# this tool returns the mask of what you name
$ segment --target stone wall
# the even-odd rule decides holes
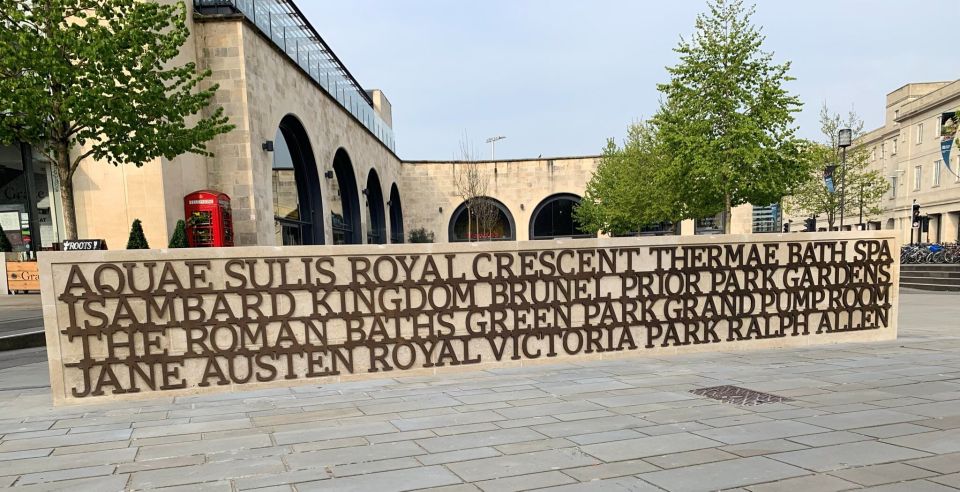
[[[875,231],[855,234],[745,235],[600,239],[430,245],[271,247],[171,250],[42,253],[40,257],[43,306],[53,397],[57,404],[307,383],[318,384],[361,378],[435,374],[444,371],[514,366],[568,359],[582,360],[714,350],[740,350],[895,338],[898,300],[897,241],[889,232]]]

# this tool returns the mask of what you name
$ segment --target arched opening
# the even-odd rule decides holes
[[[480,197],[472,199],[469,208],[467,202],[462,203],[453,213],[449,227],[449,242],[457,242],[487,240],[514,240],[516,236],[514,219],[508,209],[498,200],[488,197]]]
[[[388,203],[389,207],[391,234],[391,238],[390,243],[405,243],[405,235],[403,221],[402,205],[397,185],[395,183],[391,186],[390,197]]]
[[[364,193],[366,201],[367,244],[386,244],[386,231],[384,207],[384,201],[380,181],[375,170],[371,169],[368,175],[366,186]]]
[[[322,225],[322,206],[319,176],[311,145],[305,129],[296,117],[287,114],[281,121],[274,138],[274,145],[272,171],[276,243],[280,245],[301,245],[324,244],[324,233]]]
[[[539,239],[550,239],[562,237],[577,238],[596,237],[588,231],[584,231],[576,222],[573,215],[574,208],[579,205],[581,198],[577,195],[566,193],[562,193],[549,196],[539,203],[531,215],[529,237],[534,240]]]
[[[334,172],[334,178],[332,184],[333,192],[330,198],[330,209],[333,237],[333,244],[362,244],[362,232],[360,226],[360,207],[357,186],[351,161],[346,151],[341,148],[336,151],[333,164]]]

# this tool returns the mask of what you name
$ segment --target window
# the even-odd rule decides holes
[[[898,109],[894,111],[894,119],[898,119],[899,117],[899,109]]]
[[[923,166],[919,165],[915,167],[914,184],[914,190],[917,191],[921,189],[922,171],[922,167]]]
[[[898,141],[896,137],[892,139],[892,150],[891,154],[895,155],[897,154],[898,146]]]
[[[881,142],[880,147],[880,156],[882,160],[885,156],[885,142]]]
[[[875,161],[877,157],[876,147],[875,145],[872,149],[871,156],[871,160]]]
[[[938,160],[934,162],[932,186],[936,187],[940,186],[940,178],[941,174],[942,160]]]
[[[895,176],[891,176],[890,179],[891,179],[890,198],[891,200],[897,197],[897,192],[898,178]]]
[[[923,141],[923,123],[918,123],[917,125],[916,138],[916,144],[921,144]]]

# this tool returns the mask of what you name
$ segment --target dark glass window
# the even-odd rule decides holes
[[[531,220],[532,226],[531,239],[548,239],[560,237],[593,237],[590,233],[581,229],[574,219],[573,212],[575,208],[580,202],[580,198],[575,195],[564,195],[553,195],[546,199],[535,209]]]

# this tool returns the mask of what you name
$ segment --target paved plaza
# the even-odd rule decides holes
[[[808,490],[825,491],[855,489],[921,491],[960,489],[960,295],[902,292],[899,341],[776,350],[633,358],[610,362],[570,363],[421,377],[88,406],[52,408],[43,349],[0,353],[0,487],[34,490],[108,491],[125,489],[306,491],[319,490],[391,491],[395,490],[498,491],[549,488],[556,490]],[[733,385],[784,397],[785,401],[744,407],[693,394],[689,391],[719,385]]]

